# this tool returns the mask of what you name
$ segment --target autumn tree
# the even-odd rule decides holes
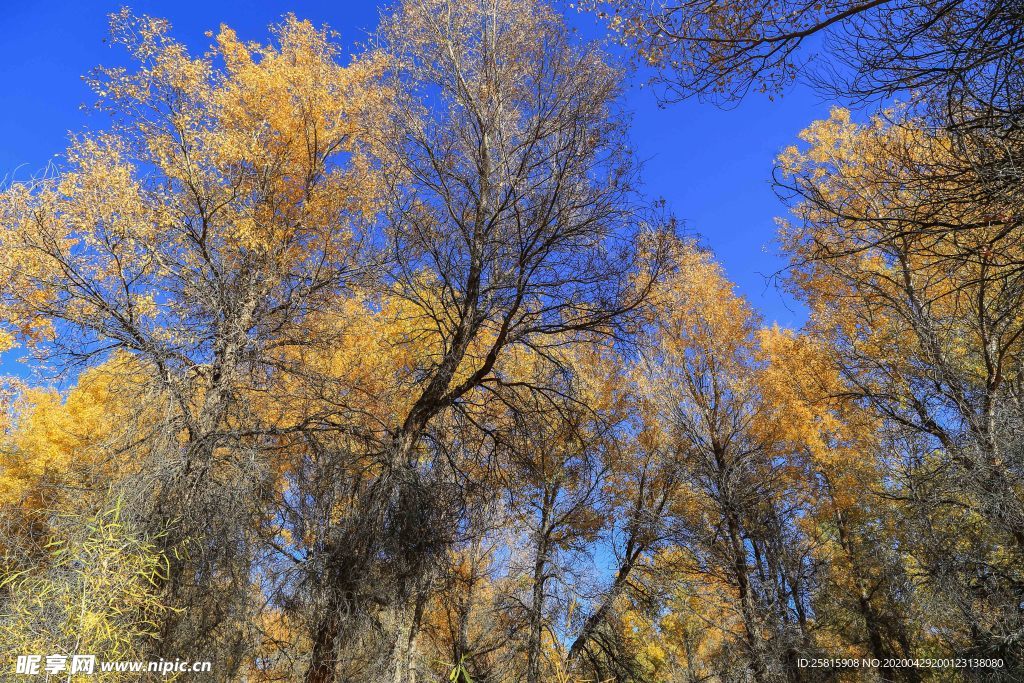
[[[672,545],[675,523],[673,505],[681,495],[682,482],[675,451],[662,440],[653,416],[657,413],[643,388],[644,370],[616,349],[607,349],[581,360],[577,367],[590,387],[588,405],[602,410],[607,431],[602,460],[607,471],[600,493],[599,508],[604,516],[603,549],[613,560],[610,577],[601,577],[597,590],[581,596],[566,655],[569,670],[585,671],[596,679],[642,677],[644,673],[635,653],[621,632],[630,615],[637,605],[648,607],[660,601],[647,590],[657,555]]]
[[[138,440],[149,444],[142,469],[126,488],[154,530],[165,527],[164,544],[178,551],[165,585],[176,608],[164,629],[163,651],[179,655],[195,646],[210,647],[210,634],[245,614],[251,541],[247,529],[266,476],[266,463],[255,435],[283,427],[254,420],[242,396],[263,386],[273,370],[269,350],[295,333],[296,324],[343,288],[360,263],[355,225],[372,211],[380,189],[364,143],[372,116],[387,96],[376,80],[383,62],[373,56],[343,67],[327,32],[289,16],[275,29],[273,46],[243,44],[227,27],[220,30],[210,54],[194,58],[169,35],[167,21],[133,17],[125,11],[112,17],[113,40],[127,48],[135,63],[130,70],[100,68],[91,80],[102,106],[114,116],[109,131],[76,135],[62,165],[48,177],[9,186],[0,197],[3,289],[0,295],[0,317],[39,356],[68,371],[99,362],[116,350],[132,357],[139,377],[155,389],[151,407],[157,419],[139,425]]]
[[[758,319],[708,255],[691,244],[681,243],[676,248],[676,266],[655,294],[659,312],[645,341],[645,383],[660,438],[676,459],[683,486],[666,511],[676,517],[674,553],[669,554],[682,581],[704,587],[701,597],[710,606],[723,603],[728,617],[715,619],[724,643],[718,668],[722,676],[737,655],[755,681],[798,680],[797,653],[810,651],[810,590],[813,586],[808,544],[796,521],[806,509],[806,479],[801,463],[778,429],[774,407],[758,381]]]
[[[527,681],[534,683],[545,679],[551,668],[551,662],[545,663],[554,648],[554,659],[561,660],[560,648],[548,646],[558,628],[556,620],[564,615],[573,593],[582,582],[577,567],[605,524],[599,508],[599,494],[607,469],[602,453],[606,426],[590,401],[582,396],[575,376],[567,382],[551,378],[541,382],[536,369],[531,372],[533,384],[542,384],[558,391],[562,398],[558,399],[543,394],[523,395],[511,415],[513,427],[506,440],[509,463],[508,504],[513,511],[514,527],[522,530],[523,540],[513,542],[517,548],[511,569],[521,589],[507,596],[509,608],[515,611],[523,626],[521,666]]]
[[[412,400],[384,430],[371,491],[332,533],[323,553],[335,576],[306,681],[334,681],[333,662],[344,631],[335,614],[361,608],[352,602],[368,579],[386,568],[382,558],[400,558],[395,595],[406,595],[448,546],[441,524],[430,522],[437,490],[426,479],[434,473],[423,437],[431,422],[444,412],[460,411],[478,394],[503,384],[499,361],[512,348],[529,348],[542,355],[550,345],[567,343],[566,336],[613,333],[646,292],[645,275],[658,272],[656,265],[638,273],[635,238],[642,223],[631,187],[633,168],[623,140],[624,124],[616,109],[620,75],[595,48],[571,45],[560,17],[543,3],[496,1],[471,5],[426,0],[400,3],[384,20],[379,36],[380,48],[389,55],[389,82],[397,102],[381,133],[381,145],[394,170],[381,225],[388,247],[378,288],[381,296],[404,302],[411,339],[433,338],[434,346],[414,359],[415,371],[403,389]],[[405,646],[397,655],[396,680],[406,680],[410,654]],[[349,564],[350,546],[340,539],[355,539],[365,560]],[[348,535],[355,528],[388,528],[387,535]]]
[[[894,98],[913,104],[917,126],[939,130],[951,152],[931,161],[942,166],[926,174],[934,178],[941,174],[946,201],[963,207],[979,200],[988,207],[1003,206],[983,219],[1011,231],[1020,230],[1019,213],[1009,208],[1018,202],[1024,144],[1020,131],[1024,22],[1015,4],[1009,0],[930,2],[887,0],[816,2],[766,0],[748,3],[690,1],[649,3],[626,0],[598,0],[584,5],[601,13],[621,40],[657,71],[663,100],[699,97],[734,104],[752,90],[781,95],[792,81],[802,75],[822,94],[850,105],[890,104]],[[899,219],[904,228],[931,233],[955,228],[947,222],[936,222],[908,212]]]
[[[496,681],[511,677],[514,671],[508,647],[506,621],[508,615],[502,608],[502,579],[497,558],[502,549],[500,534],[479,529],[469,542],[453,551],[451,561],[431,599],[434,603],[427,607],[422,630],[424,647],[421,653],[435,665],[428,668],[440,675],[451,675],[455,670],[471,681]]]
[[[0,642],[7,652],[56,653],[69,659],[77,653],[103,653],[104,659],[128,659],[140,656],[150,648],[158,626],[168,608],[161,600],[159,587],[168,569],[168,559],[160,552],[158,539],[145,539],[122,514],[122,501],[115,500],[109,509],[85,519],[66,514],[55,518],[53,532],[46,545],[48,557],[41,574],[35,567],[17,571],[10,567],[0,567],[0,589],[11,592],[0,604]],[[102,681],[125,681],[138,674],[96,672]]]
[[[502,683],[556,681],[817,683],[844,674],[800,666],[801,657],[1000,657],[1005,666],[962,675],[1020,678],[1024,502],[1020,357],[1023,331],[1017,11],[1003,3],[927,5],[885,0],[863,4],[600,3],[623,38],[662,71],[668,95],[705,94],[731,99],[751,87],[775,93],[797,72],[800,44],[828,36],[826,50],[849,61],[831,85],[854,97],[916,92],[863,124],[839,109],[779,156],[776,187],[794,213],[781,227],[786,284],[809,311],[800,331],[768,327],[699,241],[680,239],[638,192],[618,67],[596,46],[576,41],[560,15],[540,0],[403,0],[388,8],[363,54],[344,62],[332,33],[287,15],[261,46],[220,28],[208,53],[193,57],[160,20],[117,13],[113,35],[134,60],[128,69],[100,69],[90,78],[111,126],[74,137],[66,157],[47,175],[0,191],[0,352],[22,343],[46,381],[5,383],[0,394],[0,642],[9,647],[94,646],[106,658],[211,657],[218,680]],[[927,681],[922,671],[882,664],[864,680]]]
[[[1019,229],[998,217],[1006,199],[985,194],[985,178],[956,177],[956,187],[975,187],[979,192],[954,202],[947,193],[946,159],[958,153],[947,134],[907,117],[891,123],[880,118],[862,126],[850,121],[848,113],[837,109],[829,120],[815,123],[803,135],[808,147],[788,149],[780,158],[785,184],[791,192],[796,220],[783,226],[783,242],[794,264],[791,285],[811,309],[810,331],[830,349],[843,381],[843,394],[869,408],[883,424],[884,442],[893,459],[889,473],[905,524],[916,530],[905,542],[915,579],[927,593],[929,608],[946,630],[943,645],[949,652],[984,652],[1004,657],[1009,677],[1019,664],[1019,645],[1012,634],[1019,623],[1019,577],[1022,511],[1019,451],[1012,433],[1021,420],[1018,396],[1021,325]],[[922,218],[945,229],[919,230]]]
[[[780,434],[796,452],[802,453],[810,496],[802,524],[805,533],[813,539],[812,552],[818,579],[811,601],[817,638],[835,653],[843,652],[855,657],[872,657],[880,661],[878,673],[883,680],[920,680],[920,673],[914,668],[895,669],[886,665],[886,660],[912,657],[926,647],[920,625],[928,621],[902,553],[885,540],[903,535],[899,527],[903,512],[887,485],[888,463],[885,434],[875,413],[850,397],[830,347],[816,336],[771,328],[760,331],[759,347],[765,365],[761,374],[762,389],[778,412]]]

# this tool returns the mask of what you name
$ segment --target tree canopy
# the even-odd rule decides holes
[[[203,55],[192,55],[164,20],[122,11],[111,16],[111,34],[133,61],[88,78],[110,126],[73,136],[61,162],[39,177],[0,190],[0,352],[23,355],[49,382],[7,378],[0,392],[0,651],[122,660],[211,660],[211,681],[791,683],[835,681],[1020,680],[1024,673],[1024,262],[1020,182],[1020,12],[1008,2],[593,2],[625,46],[656,69],[664,98],[776,93],[802,69],[805,43],[816,38],[844,67],[814,77],[852,102],[904,92],[868,115],[838,106],[777,156],[774,183],[787,208],[776,241],[788,264],[779,280],[809,311],[800,330],[771,325],[739,291],[701,240],[683,235],[662,203],[645,197],[622,97],[627,68],[603,47],[577,39],[558,10],[541,0],[402,0],[383,10],[379,30],[357,55],[345,56],[331,30],[287,14],[258,45],[222,26]],[[100,680],[149,680],[136,673],[99,671]]]

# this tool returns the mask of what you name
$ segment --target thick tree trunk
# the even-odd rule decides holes
[[[416,679],[415,654],[416,650],[416,643],[419,633],[424,609],[426,605],[427,595],[425,590],[417,590],[413,609],[404,608],[399,622],[396,645],[394,683],[415,683]]]
[[[305,683],[334,683],[336,676],[337,652],[337,641],[340,634],[340,624],[335,613],[332,609],[321,621],[314,634],[310,663],[304,679]]]

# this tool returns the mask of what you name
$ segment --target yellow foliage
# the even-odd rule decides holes
[[[86,517],[59,516],[54,525],[55,535],[46,546],[48,557],[44,565],[37,569],[19,571],[5,565],[0,572],[0,588],[10,593],[0,607],[0,650],[11,653],[65,655],[92,654],[100,661],[139,659],[146,642],[157,636],[159,620],[166,609],[159,600],[160,584],[167,576],[167,564],[152,542],[132,531],[118,501],[106,511]],[[137,679],[138,674],[102,672],[97,662],[95,675],[79,674],[67,680],[129,681]]]
[[[8,454],[0,471],[0,505],[18,505],[30,507],[59,507],[58,501],[69,496],[68,487],[82,487],[102,480],[113,473],[124,476],[140,455],[137,449],[130,457],[119,458],[111,453],[116,445],[126,437],[126,431],[146,408],[141,388],[149,375],[126,355],[117,355],[105,364],[86,370],[63,398],[53,389],[28,388],[22,391],[13,407],[13,427],[6,436],[4,448]]]
[[[104,106],[119,116],[112,131],[75,137],[58,176],[12,185],[0,194],[0,272],[4,285],[0,319],[23,340],[38,347],[60,335],[64,325],[89,330],[102,338],[109,334],[149,351],[158,346],[177,347],[201,343],[191,323],[214,279],[247,272],[257,279],[265,297],[298,278],[317,280],[307,293],[332,291],[327,282],[353,258],[352,223],[375,213],[383,187],[370,151],[374,127],[381,124],[392,95],[379,79],[387,60],[374,53],[343,67],[327,31],[290,16],[273,29],[274,45],[260,46],[242,42],[224,26],[209,53],[196,59],[167,34],[168,22],[131,16],[125,9],[111,21],[116,40],[126,45],[138,64],[136,70],[101,69],[91,82]],[[10,345],[5,331],[0,343]]]

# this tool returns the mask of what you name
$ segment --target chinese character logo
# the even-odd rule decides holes
[[[67,657],[63,655],[55,654],[46,657],[45,672],[48,674],[56,674],[65,670],[67,665]]]
[[[16,674],[33,675],[39,674],[40,669],[40,663],[42,659],[42,655],[18,655],[16,662]]]
[[[77,673],[94,674],[96,655],[76,655],[78,654],[72,656],[70,673]]]

